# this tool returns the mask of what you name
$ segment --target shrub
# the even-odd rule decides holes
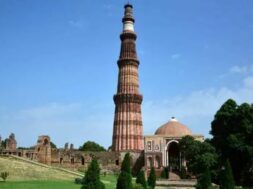
[[[123,161],[121,165],[121,171],[118,178],[117,183],[117,189],[131,189],[133,188],[132,183],[131,167],[130,166],[131,158],[129,153],[126,153],[126,154]]]
[[[211,177],[209,169],[207,169],[198,177],[197,181],[197,184],[196,189],[210,189],[211,187]]]
[[[168,179],[169,177],[169,167],[164,167],[161,173],[161,178],[163,178]]]
[[[82,183],[83,184],[82,189],[105,189],[105,185],[100,181],[100,169],[98,163],[96,159],[93,159],[89,166]]]
[[[133,187],[133,189],[144,189],[144,187],[140,184],[135,184]]]
[[[9,173],[7,172],[1,172],[1,177],[4,181],[4,183],[9,175]]]
[[[152,167],[148,178],[148,186],[152,187],[150,188],[153,189],[154,189],[156,184],[156,176],[154,167]]]
[[[180,178],[183,179],[187,179],[188,177],[186,169],[183,165],[180,172]]]
[[[75,178],[74,182],[76,183],[74,184],[83,184],[83,179],[79,178]]]
[[[126,153],[123,161],[121,167],[121,171],[127,172],[127,173],[131,174],[131,169],[130,164],[131,162],[131,158],[129,153]]]
[[[234,180],[231,167],[229,162],[227,159],[224,166],[224,168],[225,169],[221,170],[220,179],[220,189],[234,189],[235,187]]]
[[[131,169],[130,164],[131,158],[129,153],[128,152],[125,156],[121,166],[121,171],[118,177],[117,182],[117,187],[115,188],[120,189],[131,189],[133,188],[132,184],[132,180]]]
[[[117,180],[117,187],[115,188],[120,189],[130,189],[134,188],[132,186],[132,178],[131,174],[127,173],[123,171],[124,172],[121,172]]]
[[[147,189],[147,183],[145,177],[144,171],[142,169],[138,174],[136,180],[136,184],[138,184],[143,185],[141,186],[145,189]]]

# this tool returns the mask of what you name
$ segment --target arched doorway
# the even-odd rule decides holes
[[[178,141],[172,141],[168,143],[167,153],[168,155],[168,164],[170,168],[171,171],[176,171],[180,170],[180,155]]]

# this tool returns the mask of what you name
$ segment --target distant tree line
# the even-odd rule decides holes
[[[106,149],[102,146],[92,141],[89,141],[85,142],[81,147],[80,145],[79,150],[84,151],[106,151]]]

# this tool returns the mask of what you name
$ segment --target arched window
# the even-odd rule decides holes
[[[71,158],[71,164],[74,164],[74,158]]]
[[[47,145],[49,143],[48,139],[44,139],[44,145]]]
[[[60,164],[62,164],[63,160],[62,156],[60,159]]]
[[[84,157],[81,157],[81,163],[83,166],[85,162]]]
[[[152,157],[148,157],[147,162],[147,167],[152,167],[153,165],[153,158]]]
[[[161,164],[160,166],[160,158],[161,157],[157,156],[155,158],[155,166],[156,168],[160,168]]]

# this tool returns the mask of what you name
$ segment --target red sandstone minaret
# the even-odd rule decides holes
[[[115,106],[115,112],[113,132],[113,136],[112,151],[141,151],[144,149],[143,142],[143,132],[141,110],[141,105],[143,97],[139,92],[139,86],[138,69],[139,63],[136,52],[135,41],[137,37],[134,31],[134,19],[132,13],[132,5],[128,4],[124,6],[125,12],[122,20],[123,24],[123,31],[120,36],[121,42],[121,47],[119,59],[117,63],[119,68],[118,80],[117,93],[114,97]]]

